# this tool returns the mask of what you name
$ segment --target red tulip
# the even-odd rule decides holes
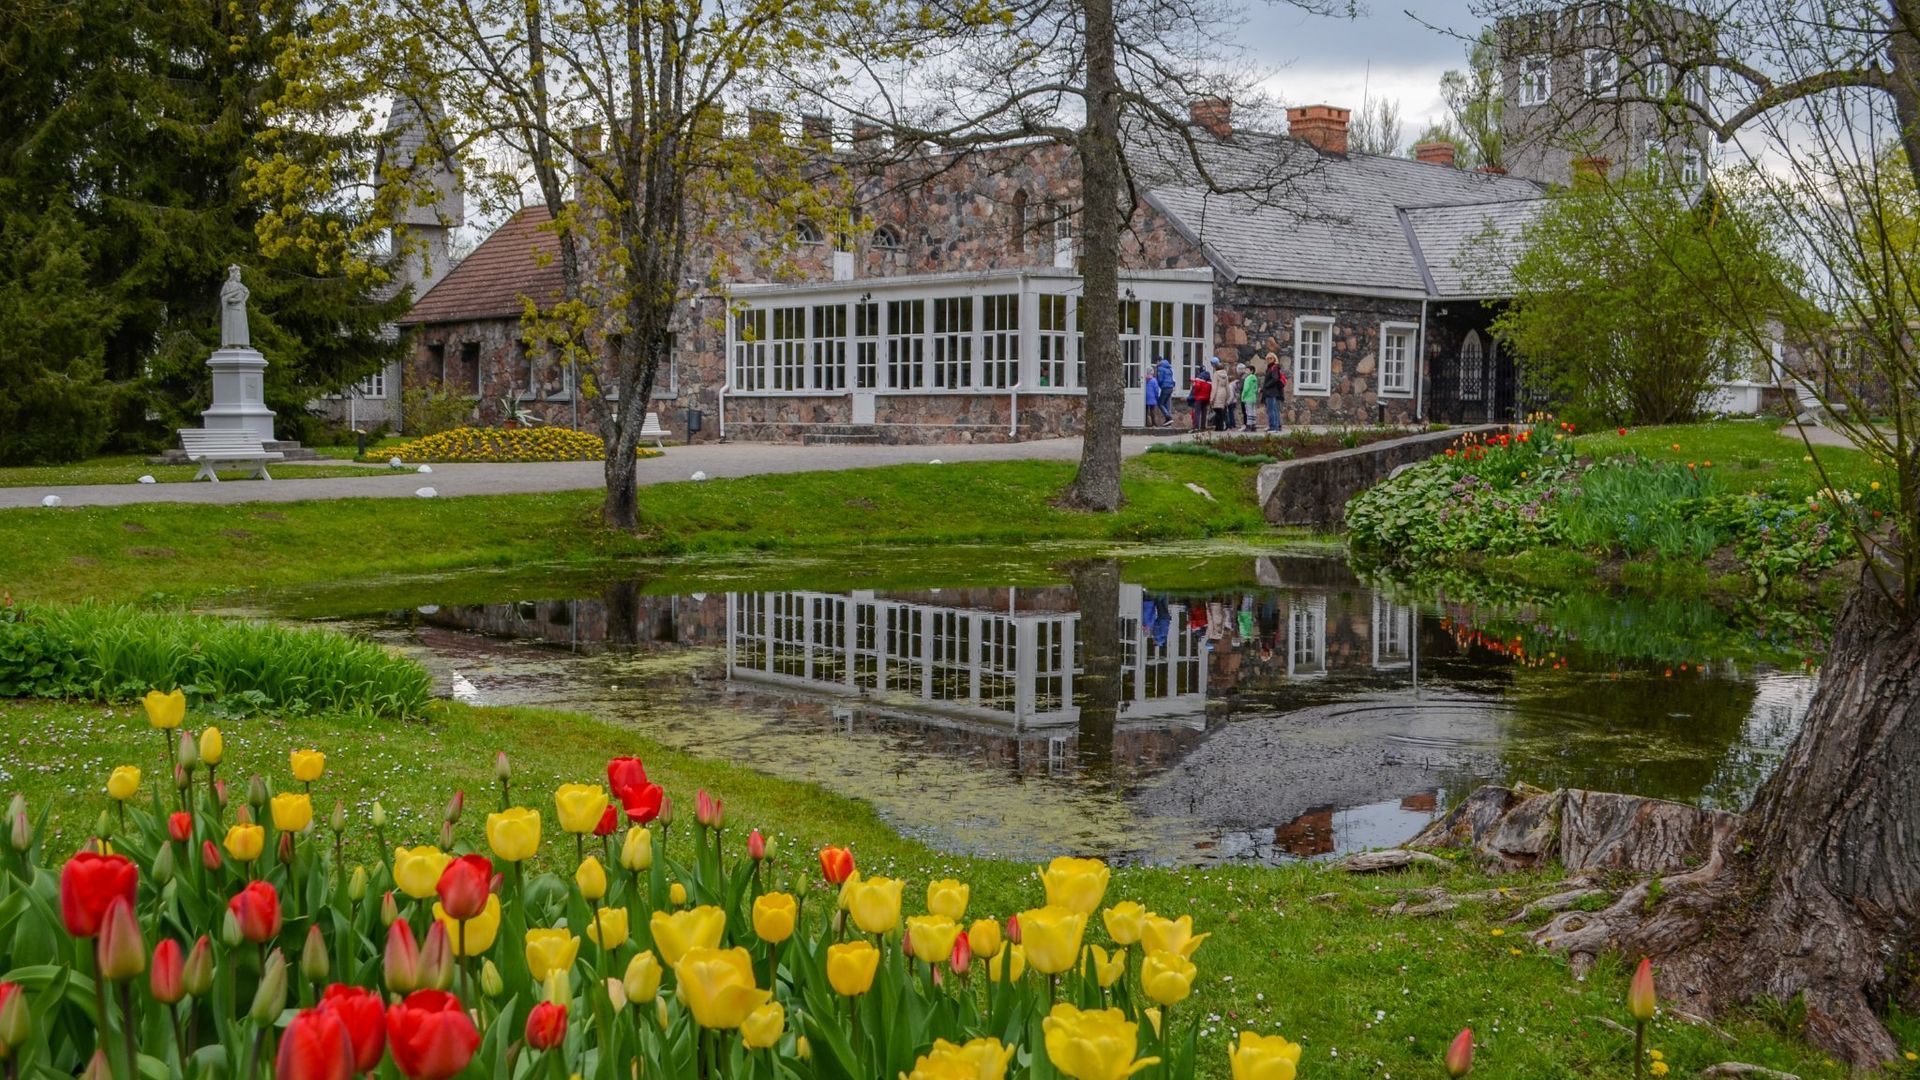
[[[211,839],[203,841],[202,854],[203,866],[210,871],[217,871],[221,869],[222,863],[222,858],[218,848]]]
[[[325,1006],[301,1010],[287,1027],[282,1037],[276,1063],[275,1080],[350,1080],[355,1071],[354,1052],[346,1025],[339,1014]]]
[[[828,846],[822,848],[818,854],[824,878],[830,884],[839,885],[845,882],[855,870],[854,858],[850,850],[840,847]]]
[[[12,982],[0,982],[0,1057],[9,1056],[25,1044],[32,1033],[32,1015],[30,1005],[20,985]]]
[[[1005,938],[1009,944],[1022,944],[1021,931],[1017,915],[1010,915],[1007,920]]]
[[[168,829],[171,839],[176,842],[184,843],[191,839],[193,823],[191,814],[184,811],[178,811],[169,815],[168,822]]]
[[[712,796],[703,788],[696,792],[696,821],[699,825],[707,827],[720,827],[724,820],[724,808],[723,801]]]
[[[150,988],[153,996],[157,1001],[171,1005],[181,1000],[186,994],[184,983],[184,953],[178,941],[169,938],[161,940],[154,950],[150,971]]]
[[[456,920],[473,919],[485,910],[493,873],[492,863],[485,855],[469,854],[451,861],[443,871],[435,889],[448,916]]]
[[[611,802],[604,810],[600,820],[595,827],[594,835],[598,837],[605,837],[611,835],[618,827],[619,821],[618,812]]]
[[[966,975],[969,971],[972,955],[972,949],[966,933],[961,933],[955,939],[953,949],[949,959],[949,966],[956,975]]]
[[[607,766],[608,788],[624,801],[625,793],[628,789],[647,785],[648,781],[642,760],[636,757],[624,756],[610,759]]]
[[[1643,1024],[1652,1020],[1656,1007],[1656,991],[1650,959],[1643,957],[1631,980],[1627,1000],[1628,1012],[1635,1021]]]
[[[385,1050],[385,1006],[378,993],[359,987],[335,984],[325,991],[318,1007],[334,1012],[346,1028],[352,1048],[354,1068],[357,1072],[370,1073],[377,1067]]]
[[[384,978],[387,988],[394,993],[403,994],[413,991],[418,985],[419,949],[407,920],[397,919],[389,925],[387,941],[383,959]]]
[[[224,809],[229,803],[228,783],[224,780],[214,780],[212,787],[218,806]]]
[[[628,817],[636,824],[649,824],[660,815],[664,798],[664,790],[658,785],[644,782],[618,791]]]
[[[1465,1076],[1471,1069],[1473,1057],[1473,1040],[1471,1028],[1465,1028],[1454,1039],[1445,1054],[1444,1063],[1450,1077],[1457,1078]]]
[[[761,831],[756,828],[750,832],[747,844],[747,850],[750,859],[757,862],[764,860],[767,856],[767,846],[766,841]]]
[[[114,899],[124,899],[130,907],[136,900],[138,868],[124,856],[82,851],[69,860],[62,869],[60,877],[60,898],[62,918],[68,933],[74,937],[89,938],[98,935]]]
[[[458,998],[444,991],[422,990],[411,994],[400,1003],[389,1007],[386,1017],[387,1034],[394,1063],[409,1080],[444,1080],[457,1074],[465,1068],[479,1045],[480,1035]]]
[[[134,912],[133,903],[117,896],[109,908],[96,942],[97,971],[100,977],[113,982],[125,981],[145,972],[146,951],[140,926]]]
[[[202,934],[186,957],[182,975],[182,984],[186,992],[196,997],[205,997],[210,993],[213,983],[213,966],[210,939]]]
[[[277,936],[282,924],[280,901],[274,886],[266,881],[252,881],[229,901],[229,910],[234,915],[244,939],[257,944],[268,942]]]
[[[525,1032],[527,1045],[534,1050],[547,1050],[559,1046],[564,1040],[568,1022],[568,1011],[566,1006],[542,1001],[531,1010],[527,1020]]]
[[[464,811],[465,799],[464,790],[457,790],[451,798],[447,807],[444,820],[448,824],[457,823]]]

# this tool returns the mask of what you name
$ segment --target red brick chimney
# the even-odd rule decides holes
[[[1417,161],[1453,168],[1456,162],[1456,147],[1449,141],[1438,140],[1417,143],[1413,149]]]
[[[1348,152],[1348,126],[1352,110],[1322,104],[1298,107],[1290,107],[1287,111],[1290,135],[1313,146],[1322,152],[1343,155]]]
[[[1231,138],[1233,133],[1231,118],[1232,103],[1230,99],[1215,97],[1195,99],[1189,106],[1190,123],[1209,132],[1217,139],[1226,140]]]
[[[1576,186],[1587,184],[1605,183],[1609,177],[1611,163],[1609,158],[1602,156],[1575,157],[1571,163],[1571,179]]]
[[[1505,167],[1499,166],[1481,166],[1474,171],[1491,175],[1507,175],[1508,171]]]

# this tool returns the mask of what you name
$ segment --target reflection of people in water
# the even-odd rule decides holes
[[[1171,621],[1170,610],[1165,598],[1155,597],[1152,602],[1154,607],[1154,615],[1150,623],[1152,636],[1155,645],[1164,651],[1167,647]]]

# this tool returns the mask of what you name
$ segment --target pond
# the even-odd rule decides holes
[[[1739,809],[1795,734],[1815,686],[1805,642],[1742,630],[1708,605],[1585,596],[1562,600],[1455,598],[1362,576],[1338,554],[1323,550],[1227,551],[1095,553],[1042,549],[876,562],[710,567],[684,563],[608,579],[497,572],[414,587],[372,611],[352,611],[348,593],[299,599],[294,608],[413,653],[434,671],[444,692],[480,703],[548,706],[589,712],[676,747],[863,797],[902,830],[945,850],[1031,859],[1064,850],[1161,865],[1312,858],[1402,842],[1475,785],[1489,781],[1616,790]]]

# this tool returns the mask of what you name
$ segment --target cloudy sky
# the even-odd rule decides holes
[[[1420,21],[1468,35],[1480,25],[1468,9],[1468,0],[1367,0],[1364,13],[1352,20],[1306,15],[1281,0],[1248,0],[1247,17],[1241,40],[1258,66],[1273,73],[1265,85],[1275,98],[1287,105],[1323,103],[1357,109],[1364,95],[1399,101],[1408,142],[1429,123],[1445,115],[1436,87],[1443,71],[1465,66],[1465,46],[1462,40],[1430,29]]]

